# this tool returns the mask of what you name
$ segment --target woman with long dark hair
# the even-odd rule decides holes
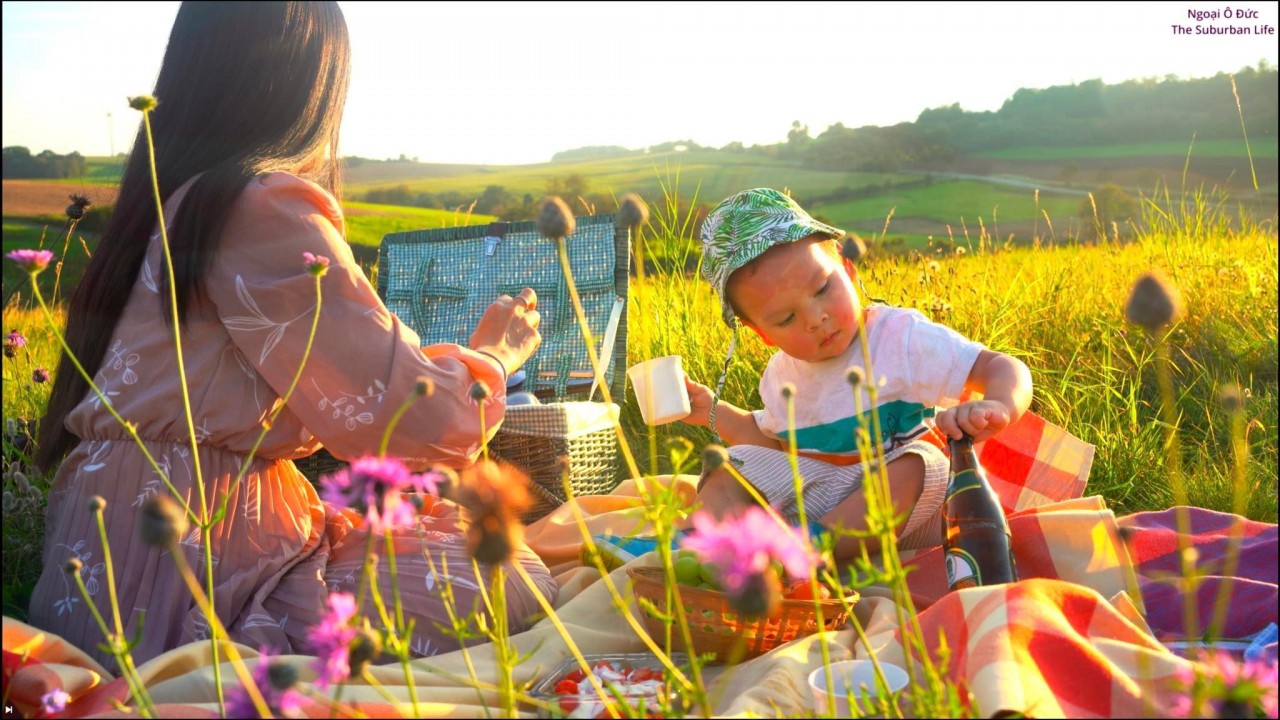
[[[363,565],[367,534],[357,515],[324,503],[291,461],[324,445],[342,459],[374,452],[391,417],[406,398],[429,385],[433,392],[413,403],[389,441],[388,454],[418,468],[434,463],[465,467],[503,416],[505,375],[522,365],[540,343],[534,292],[499,299],[485,312],[467,346],[446,345],[420,349],[417,336],[386,311],[345,244],[339,204],[338,132],[349,79],[349,40],[336,2],[187,2],[179,10],[153,94],[160,103],[151,113],[157,175],[173,262],[172,284],[164,259],[145,135],[140,129],[122,178],[117,206],[69,306],[66,339],[113,409],[129,422],[187,504],[201,507],[177,361],[169,291],[176,292],[182,350],[207,506],[213,507],[230,491],[228,511],[210,534],[217,613],[237,641],[305,653],[305,630],[321,616],[330,590],[353,591]],[[30,618],[104,662],[101,633],[66,567],[74,557],[93,602],[109,618],[104,556],[90,499],[105,498],[105,520],[126,636],[144,628],[133,658],[140,662],[189,641],[208,637],[209,629],[164,549],[138,540],[138,511],[151,495],[171,492],[145,456],[64,355],[39,434],[37,466],[57,470],[49,498],[44,569],[31,600]],[[394,532],[405,612],[417,619],[413,648],[422,655],[457,648],[456,641],[440,636],[435,623],[448,621],[439,594],[444,581],[431,571],[447,560],[454,591],[465,613],[477,587],[453,505],[436,502],[412,528]],[[315,340],[298,387],[265,435],[242,482],[233,482],[302,361],[317,301],[315,280],[303,263],[303,253],[329,258]],[[515,582],[507,595],[514,630],[538,609],[527,587]],[[515,555],[550,598],[557,587],[537,556],[522,546]],[[194,529],[178,546],[203,579],[203,547]],[[478,380],[495,390],[492,398],[478,402],[468,392]]]

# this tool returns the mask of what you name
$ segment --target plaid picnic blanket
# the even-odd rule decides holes
[[[1077,497],[1042,503],[1076,482],[1039,483],[1036,466],[1063,471],[1057,478],[1079,478],[1060,459],[1092,455],[1052,436],[1061,431],[1044,425],[1024,482],[1012,479],[993,455],[982,459],[1016,491],[1006,497],[1021,582],[947,593],[940,551],[926,551],[911,557],[910,588],[929,649],[950,648],[947,677],[969,690],[974,712],[983,717],[1014,711],[1035,717],[1106,717],[1171,714],[1176,699],[1172,678],[1191,662],[1166,648],[1156,634],[1179,626],[1182,618],[1164,614],[1180,600],[1159,594],[1176,542],[1172,511],[1116,518],[1099,497]],[[639,652],[644,648],[636,634],[619,630],[625,622],[595,572],[577,563],[580,536],[573,509],[584,515],[588,533],[623,535],[646,530],[636,481],[625,481],[611,495],[582,497],[527,528],[528,543],[544,558],[562,584],[556,612],[583,653]],[[36,711],[41,694],[59,686],[73,696],[66,717],[113,715],[109,699],[128,696],[122,680],[110,678],[88,657],[59,639],[6,618],[4,622],[5,680],[10,702],[26,715]],[[801,638],[733,669],[711,668],[707,674],[716,716],[795,716],[812,712],[806,675],[822,663],[817,635]],[[1275,620],[1276,527],[1200,510],[1187,535],[1206,567],[1224,574],[1225,528],[1246,528],[1236,584],[1250,591],[1232,590],[1232,602],[1246,603],[1236,615],[1254,615],[1238,631]],[[154,659],[138,670],[164,716],[207,717],[217,707],[207,644],[191,644]],[[414,683],[426,717],[477,717],[493,710],[494,694],[459,687],[447,674],[468,675],[468,659],[457,652],[415,661]],[[854,613],[865,630],[865,645],[852,628],[825,634],[834,660],[865,656],[871,648],[886,662],[904,662],[895,604],[886,591],[868,587]],[[530,658],[511,671],[516,682],[532,681],[568,656],[566,645],[547,621],[512,639]],[[374,687],[356,684],[344,688],[343,701],[357,703],[368,716],[391,717],[408,712],[406,705],[390,705]],[[469,661],[481,678],[492,682],[502,672],[486,645],[469,648]],[[374,670],[384,690],[403,701],[409,697],[401,669],[384,665]],[[694,500],[692,475],[647,481],[673,483],[686,504]],[[329,717],[327,706],[310,702],[303,709],[311,717]],[[297,662],[302,680],[310,678],[306,657],[284,658]],[[626,588],[626,567],[609,575],[617,586]],[[1270,595],[1253,595],[1254,583],[1270,584]],[[657,561],[650,553],[631,562],[643,565]],[[223,683],[236,682],[224,666]],[[257,656],[251,648],[240,648],[245,657]]]

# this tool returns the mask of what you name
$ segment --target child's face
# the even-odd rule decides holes
[[[813,362],[837,357],[845,351],[857,334],[861,307],[850,277],[854,271],[824,245],[826,239],[817,235],[771,248],[750,265],[736,272],[730,277],[726,290],[746,325],[756,331],[765,342],[798,359]]]

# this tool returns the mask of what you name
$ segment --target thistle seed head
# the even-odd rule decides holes
[[[382,641],[378,634],[366,627],[359,629],[349,648],[348,662],[351,677],[360,677],[366,666],[378,658],[382,651]]]
[[[866,254],[866,247],[864,242],[857,234],[849,233],[844,239],[841,244],[840,251],[841,256],[853,263],[857,264]]]
[[[854,388],[860,387],[865,381],[865,372],[861,367],[855,366],[851,366],[846,371],[846,381]]]
[[[1160,272],[1152,271],[1141,276],[1135,283],[1125,308],[1127,321],[1153,331],[1157,330],[1179,319],[1183,312],[1180,294]]]
[[[1244,401],[1244,397],[1240,387],[1234,383],[1230,383],[1221,387],[1219,391],[1219,402],[1224,409],[1233,414],[1243,409]]]
[[[141,516],[139,520],[139,531],[144,542],[150,545],[162,547],[169,547],[180,540],[186,533],[188,528],[187,518],[178,504],[167,495],[156,493],[146,499],[141,508]]]
[[[153,96],[149,95],[140,95],[128,98],[129,106],[133,109],[145,113],[155,109],[158,103],[157,99]]]
[[[297,682],[298,676],[297,670],[294,665],[281,661],[269,662],[267,671],[268,679],[271,687],[277,690],[282,691],[289,689]]]
[[[702,455],[704,473],[713,471],[721,467],[727,463],[729,458],[726,448],[717,444],[708,444],[704,449]]]
[[[543,236],[553,240],[560,240],[572,234],[576,228],[576,221],[567,204],[557,196],[550,196],[542,201],[536,221],[536,228]]]
[[[618,218],[623,227],[636,228],[647,223],[649,219],[649,210],[644,201],[636,193],[627,193],[622,197],[619,209]]]
[[[73,194],[69,196],[71,204],[67,206],[65,212],[68,218],[77,221],[82,219],[87,209],[92,205],[92,201],[84,195],[77,194]]]

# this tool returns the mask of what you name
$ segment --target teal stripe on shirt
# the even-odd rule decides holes
[[[802,450],[826,453],[854,453],[858,451],[855,433],[858,428],[871,421],[870,411],[859,416],[852,416],[824,424],[798,429],[796,433],[797,447]],[[882,433],[887,438],[907,434],[921,424],[923,420],[934,415],[934,409],[918,403],[896,400],[880,405],[876,410],[880,419]],[[781,437],[787,437],[785,430]]]

